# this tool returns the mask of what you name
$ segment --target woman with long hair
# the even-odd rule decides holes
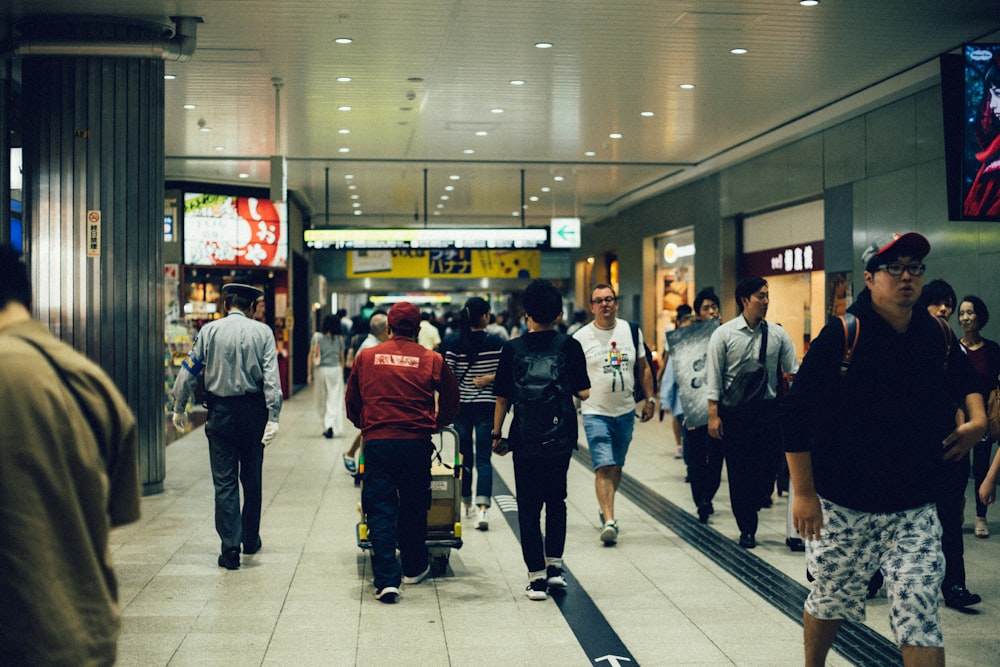
[[[493,383],[503,341],[499,338],[485,332],[490,316],[490,305],[481,297],[473,297],[467,300],[461,312],[459,334],[447,340],[444,346],[444,357],[459,382],[460,396],[460,410],[453,424],[458,433],[462,460],[462,495],[466,517],[476,516],[476,529],[488,531],[488,509],[491,505],[493,471],[491,462],[493,413],[495,404]],[[477,477],[475,499],[472,494],[473,468]]]
[[[981,150],[975,156],[981,166],[966,196],[963,207],[965,215],[973,217],[987,216],[991,217],[1000,216],[1000,54],[995,54],[985,70],[983,81],[983,97],[976,115],[975,134]]]
[[[343,370],[345,355],[345,343],[339,318],[328,314],[323,320],[321,331],[315,333],[311,342],[307,378],[307,382],[312,386],[314,374],[316,379],[315,393],[317,409],[323,421],[323,436],[329,439],[342,434],[344,430],[344,414],[345,388]]]

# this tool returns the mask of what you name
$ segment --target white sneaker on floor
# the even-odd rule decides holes
[[[488,514],[487,509],[483,508],[478,511],[477,518],[476,529],[482,531],[487,531],[489,528]]]
[[[525,590],[525,594],[529,599],[537,601],[542,601],[547,599],[547,582],[545,578],[531,580]]]
[[[399,588],[388,586],[377,591],[375,595],[375,599],[384,603],[395,603],[399,596]]]
[[[600,536],[601,541],[608,546],[616,544],[619,530],[618,528],[617,521],[611,520],[612,521],[607,521],[601,531]]]
[[[983,538],[988,538],[990,533],[989,532],[987,523],[985,517],[978,517],[978,515],[975,519],[975,526],[974,533],[976,537]]]
[[[430,565],[428,564],[424,571],[417,575],[411,577],[407,576],[402,576],[402,583],[409,585],[415,585],[420,583],[428,577],[430,573]]]

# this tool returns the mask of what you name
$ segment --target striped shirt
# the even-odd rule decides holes
[[[475,386],[474,378],[484,375],[491,375],[496,372],[503,340],[496,336],[487,334],[483,331],[472,331],[467,336],[463,335],[451,337],[444,344],[444,358],[459,382],[460,403],[480,403],[491,404],[495,402],[492,382],[480,388]]]

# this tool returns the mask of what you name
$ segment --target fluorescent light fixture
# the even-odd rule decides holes
[[[529,249],[544,246],[548,237],[546,228],[530,227],[526,228],[387,228],[312,229],[304,231],[304,240],[310,247],[317,248],[352,249],[435,248],[522,248]]]

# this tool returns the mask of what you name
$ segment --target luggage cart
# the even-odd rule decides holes
[[[462,548],[461,499],[461,461],[458,432],[453,428],[448,426],[432,436],[435,448],[431,464],[431,504],[428,512],[426,545],[429,551],[432,575],[437,576],[446,572],[451,550]],[[356,527],[357,545],[363,550],[368,550],[372,547],[368,532],[367,518],[359,502],[360,520]],[[364,477],[364,454],[362,446],[359,462],[359,475],[363,489]],[[452,455],[448,458],[449,448]]]

